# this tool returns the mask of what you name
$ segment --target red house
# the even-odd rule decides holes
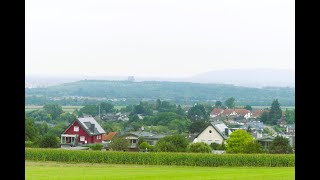
[[[75,146],[83,144],[100,143],[102,143],[102,135],[106,133],[93,117],[88,117],[86,118],[78,118],[70,124],[67,128],[61,135],[61,146]]]

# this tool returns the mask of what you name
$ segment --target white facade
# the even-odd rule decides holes
[[[215,129],[212,125],[209,125],[206,129],[199,134],[197,138],[194,139],[193,143],[200,142],[204,142],[210,145],[213,142],[217,143],[222,144],[223,140],[223,138]]]

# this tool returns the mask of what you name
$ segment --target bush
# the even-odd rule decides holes
[[[214,142],[210,144],[210,147],[214,150],[225,150],[226,148],[225,149],[225,144],[223,141],[222,144],[216,143]]]
[[[102,150],[103,146],[102,144],[97,144],[99,143],[88,146],[93,150]]]
[[[33,147],[33,142],[31,141],[25,141],[25,147]]]
[[[275,154],[284,154],[293,153],[292,147],[290,146],[289,141],[287,138],[281,136],[277,136],[272,142],[269,148],[269,152]]]
[[[52,149],[30,148],[25,148],[25,160],[40,161],[48,161],[71,162],[99,163],[118,164],[132,164],[155,165],[170,165],[193,166],[210,166],[208,167],[226,166],[241,167],[239,166],[264,167],[295,167],[295,158],[294,154],[218,154],[196,153],[165,153],[161,152],[147,153],[132,152],[96,151],[73,151],[61,149]]]
[[[59,138],[51,134],[47,134],[42,137],[41,138],[39,142],[39,147],[44,148],[58,148],[60,143],[59,140]]]
[[[186,152],[188,144],[190,143],[188,141],[184,136],[180,135],[175,135],[171,136],[167,136],[160,139],[159,140],[156,145],[156,147],[157,151],[166,152]]]
[[[113,138],[109,145],[109,147],[113,150],[118,151],[122,151],[128,149],[129,143],[126,139],[125,139],[117,136]]]
[[[144,150],[149,149],[149,144],[147,142],[143,142],[139,145],[139,149]]]
[[[189,152],[200,153],[211,153],[212,149],[207,143],[201,142],[197,142],[199,143],[193,143],[188,146],[188,150]]]

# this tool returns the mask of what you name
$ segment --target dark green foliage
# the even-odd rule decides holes
[[[110,148],[115,151],[122,151],[128,149],[129,144],[128,140],[125,139],[121,137],[116,136],[116,137],[113,138],[109,145]]]
[[[59,139],[58,137],[53,135],[54,134],[47,134],[43,136],[42,136],[39,143],[39,147],[44,148],[58,148],[59,146]]]
[[[79,117],[83,117],[85,115],[83,114],[90,115],[93,117],[97,115],[98,115],[99,111],[98,113],[99,110],[97,105],[86,105],[80,109],[79,112]]]
[[[151,105],[149,103],[145,102],[143,102],[141,101],[139,105],[134,105],[133,110],[131,114],[131,115],[138,114],[147,115],[151,115],[153,114]]]
[[[254,154],[263,153],[263,149],[261,144],[258,142],[254,140],[255,141],[253,141],[248,144],[247,144],[246,148],[245,148],[243,153],[252,154]]]
[[[269,114],[270,122],[271,124],[275,125],[277,123],[278,119],[280,119],[282,116],[282,111],[280,107],[280,102],[279,104],[278,99],[277,99],[273,101],[271,106]]]
[[[173,130],[180,134],[185,132],[188,131],[189,128],[191,124],[191,121],[188,119],[177,119],[170,121],[170,123],[168,124],[168,128],[171,130]]]
[[[223,141],[222,144],[216,143],[214,142],[210,144],[210,147],[214,150],[225,150],[226,149],[225,144]]]
[[[291,124],[295,123],[295,109],[291,110],[286,109],[285,114],[287,124]]]
[[[232,98],[228,98],[225,102],[225,106],[226,106],[230,109],[235,107],[235,98],[231,97]]]
[[[36,110],[29,112],[26,113],[26,116],[29,117],[33,118],[36,121],[44,121],[48,122],[52,120],[52,115],[47,113],[45,110],[39,109],[41,110]]]
[[[187,117],[190,119],[194,121],[201,120],[208,120],[209,117],[206,111],[204,106],[201,104],[197,104],[189,109]]]
[[[220,101],[216,101],[215,103],[215,107],[218,108],[222,106],[222,102]]]
[[[171,136],[167,136],[160,139],[159,140],[156,145],[156,147],[157,151],[166,152],[185,152],[189,143],[187,139],[184,136],[180,135],[173,135]]]
[[[251,111],[252,109],[253,108],[249,105],[247,105],[243,108]]]
[[[77,119],[77,117],[73,114],[71,114],[67,112],[60,114],[58,118],[56,119],[61,122],[66,122],[70,123]]]
[[[46,134],[49,130],[49,128],[46,122],[44,122],[40,124],[36,124],[36,128],[38,129],[40,135],[42,135]]]
[[[49,149],[27,148],[25,150],[25,160],[38,161],[48,161],[71,162],[97,163],[118,164],[131,164],[154,165],[168,165],[191,166],[201,166],[216,167],[220,166],[239,167],[295,167],[295,156],[292,154],[218,154],[220,155],[203,153],[172,153],[164,152],[166,153],[156,152],[149,153],[131,152],[116,152],[108,151],[104,152],[100,151],[74,151],[59,149]]]
[[[45,103],[51,102],[70,105],[76,105],[99,104],[101,101],[93,99],[73,99],[69,98],[58,100],[53,100],[54,97],[73,96],[109,98],[126,98],[126,101],[121,101],[111,102],[115,105],[125,105],[136,104],[145,99],[151,99],[154,101],[157,99],[168,99],[177,104],[185,104],[192,105],[195,103],[202,103],[208,100],[216,99],[220,100],[232,97],[239,100],[243,104],[249,104],[253,106],[263,106],[270,105],[270,99],[274,99],[277,95],[283,106],[295,106],[295,88],[258,88],[242,87],[230,85],[216,84],[206,84],[183,82],[160,82],[155,81],[135,82],[119,81],[97,80],[83,80],[81,81],[52,86],[45,88],[39,88],[25,89],[26,96],[25,101],[25,105],[42,105]],[[42,97],[35,95],[43,95]]]
[[[286,154],[291,153],[293,152],[292,148],[289,143],[289,140],[287,138],[280,136],[276,136],[274,140],[272,142],[269,148],[269,152],[275,154]]]
[[[211,153],[212,149],[207,143],[201,142],[197,142],[199,143],[193,143],[188,146],[188,152],[199,153]]]
[[[191,133],[199,133],[203,130],[208,126],[208,125],[209,124],[204,121],[196,121],[192,123],[189,127],[190,134]]]
[[[270,121],[269,112],[265,111],[260,115],[260,121],[264,123],[269,123]]]
[[[45,104],[43,107],[43,108],[47,113],[51,115],[53,120],[57,119],[58,116],[63,113],[62,107],[60,105],[56,104]]]
[[[25,118],[25,141],[31,141],[35,140],[38,136],[38,130],[35,125],[34,120],[31,118]]]
[[[138,147],[141,143],[146,142],[145,138],[143,136],[142,136],[138,138],[138,143],[137,141]]]
[[[114,106],[114,105],[110,103],[109,103],[104,102],[100,103],[100,111],[101,113],[105,113],[114,112],[115,111]]]
[[[96,143],[97,144],[93,144],[89,146],[92,150],[102,150],[103,146],[104,145],[100,144]]]

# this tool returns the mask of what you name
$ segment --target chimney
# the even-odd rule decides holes
[[[225,128],[225,135],[228,136],[229,136],[229,129],[227,128]]]
[[[93,132],[94,132],[95,126],[95,124],[91,124],[90,126],[90,130]]]

